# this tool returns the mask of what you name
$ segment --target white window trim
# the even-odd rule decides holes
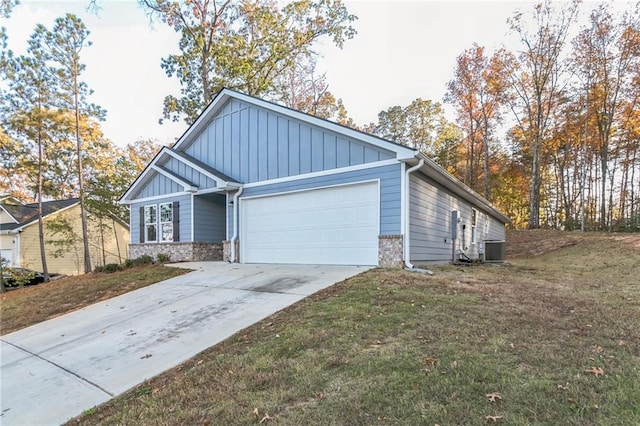
[[[471,244],[473,245],[477,244],[477,225],[478,213],[477,209],[473,208],[472,207],[471,226]]]
[[[151,205],[144,205],[144,233],[145,231],[144,239],[145,243],[149,243],[158,242],[158,204],[153,204]],[[147,222],[147,210],[152,208],[156,209],[155,210],[156,219],[153,223],[151,222]],[[156,238],[152,240],[149,238],[148,227],[151,225],[155,225],[156,229]]]
[[[158,233],[157,233],[159,237],[158,242],[173,242],[173,202],[166,202],[158,204]],[[162,206],[168,206],[169,206],[171,214],[171,220],[162,222]],[[171,224],[171,239],[164,239],[163,236],[164,234],[162,229],[164,224]]]

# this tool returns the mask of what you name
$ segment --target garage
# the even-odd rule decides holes
[[[379,205],[378,180],[369,182],[337,186],[242,199],[240,209],[241,215],[240,238],[241,262],[246,263],[284,263],[305,264],[378,265]]]

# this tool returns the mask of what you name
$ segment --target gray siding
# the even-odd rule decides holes
[[[330,175],[247,188],[246,187],[240,198],[251,196],[265,195],[343,184],[376,179],[380,179],[380,235],[396,235],[401,233],[400,213],[401,209],[401,164],[396,164],[349,172],[334,174]],[[229,227],[228,238],[231,238],[233,231],[232,209],[229,209]]]
[[[225,106],[204,130],[184,149],[186,153],[240,182],[247,183],[284,177],[395,158],[395,153],[370,145],[341,137],[327,130],[288,118],[267,110],[232,99]]]
[[[225,221],[226,219],[226,198],[224,194],[220,195],[212,195],[195,196],[194,199],[194,235],[194,242],[220,242],[225,239],[226,227]]]
[[[451,211],[458,210],[461,221],[458,227],[458,236],[456,248],[464,249],[469,257],[477,257],[480,243],[488,239],[494,239],[503,240],[505,235],[504,225],[478,208],[476,236],[476,244],[472,244],[472,210],[475,206],[457,197],[453,193],[419,173],[415,173],[410,176],[410,252],[411,262],[442,262],[451,261],[452,253],[451,230]],[[488,229],[485,224],[488,219],[489,223]]]
[[[162,164],[165,168],[175,173],[183,178],[187,181],[197,186],[199,190],[214,188],[216,187],[216,182],[205,175],[192,168],[180,161],[174,158],[171,158],[163,164]]]
[[[140,207],[153,204],[157,205],[167,202],[179,201],[180,205],[179,209],[180,215],[180,241],[192,241],[191,236],[191,196],[187,193],[186,195],[176,196],[146,202],[134,203],[130,205],[130,233],[131,243],[135,244],[140,243]]]
[[[154,175],[150,180],[135,196],[135,198],[143,198],[168,194],[185,191],[183,187],[172,180],[161,174],[153,171]]]

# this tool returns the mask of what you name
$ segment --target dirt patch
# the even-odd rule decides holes
[[[536,230],[515,231],[513,230],[507,231],[507,236],[506,253],[507,259],[534,257],[563,248],[573,246],[584,240],[587,234],[554,230],[544,230],[540,229]]]
[[[617,234],[612,237],[616,240],[617,240],[621,241],[635,248],[640,249],[640,234]]]

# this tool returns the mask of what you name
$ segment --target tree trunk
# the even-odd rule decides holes
[[[44,282],[49,282],[49,275],[46,257],[46,253],[44,235],[43,210],[42,203],[43,181],[42,171],[43,167],[43,152],[42,129],[42,111],[39,107],[39,115],[38,144],[38,178],[37,176],[38,184],[38,227],[39,245],[42,268],[42,270],[44,277]]]
[[[532,162],[532,173],[530,195],[530,206],[529,229],[538,229],[539,227],[540,190],[540,166],[539,162],[540,144],[539,135],[534,136],[534,145],[532,151],[533,155]]]
[[[81,221],[83,245],[84,257],[84,272],[88,273],[92,271],[91,261],[88,240],[88,234],[87,217],[85,205],[84,183],[82,159],[82,150],[80,134],[80,128],[79,99],[78,74],[77,63],[74,70],[74,96],[76,144],[78,183],[81,214]]]

